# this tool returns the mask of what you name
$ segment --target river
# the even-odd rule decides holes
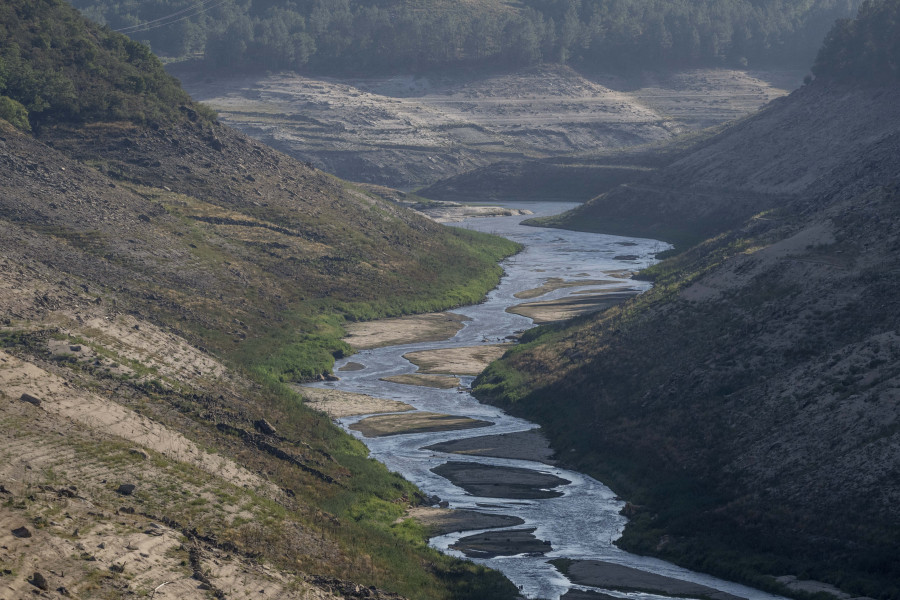
[[[660,560],[632,555],[617,548],[613,543],[620,535],[627,520],[619,514],[623,504],[606,486],[588,476],[540,462],[444,453],[422,449],[433,444],[457,439],[530,430],[538,426],[481,403],[464,391],[475,378],[462,376],[463,389],[442,390],[381,381],[382,377],[415,372],[417,368],[402,356],[411,351],[498,343],[533,326],[531,319],[506,312],[509,307],[524,302],[513,294],[541,286],[548,278],[593,281],[589,288],[621,287],[624,281],[610,274],[621,270],[636,270],[653,264],[655,254],[669,247],[660,241],[522,226],[523,216],[470,219],[458,225],[500,235],[524,244],[524,251],[503,263],[506,275],[483,303],[451,311],[470,318],[456,336],[447,341],[410,344],[363,351],[337,363],[337,370],[349,360],[365,367],[358,371],[340,371],[340,381],[314,384],[318,387],[327,387],[405,402],[422,411],[459,415],[493,422],[489,427],[448,432],[412,434],[367,438],[355,431],[347,430],[367,444],[372,456],[420,487],[427,495],[437,495],[455,509],[476,509],[482,513],[518,516],[526,523],[510,529],[535,528],[534,536],[553,545],[547,555],[472,559],[504,573],[529,598],[556,599],[571,589],[591,590],[626,599],[655,600],[659,595],[575,586],[546,561],[556,557],[603,561],[695,583],[750,600],[775,600],[776,596],[699,573],[689,571]],[[449,461],[467,461],[487,465],[524,468],[561,477],[571,483],[556,488],[562,496],[540,499],[509,499],[473,496],[430,470]],[[575,205],[561,203],[504,203],[511,208],[526,208],[538,216],[558,213]],[[464,556],[448,547],[460,538],[480,532],[468,531],[432,538],[431,545],[452,555]],[[584,290],[586,286],[555,290],[536,300],[560,298]],[[645,291],[650,284],[626,279],[626,285]],[[365,416],[356,416],[338,420],[345,429]]]

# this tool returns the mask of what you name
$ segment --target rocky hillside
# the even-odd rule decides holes
[[[632,501],[626,509],[632,520],[620,544],[629,549],[659,556],[785,593],[798,594],[804,579],[829,583],[851,595],[900,599],[900,513],[897,508],[900,495],[900,306],[897,301],[900,286],[900,109],[894,100],[900,90],[893,76],[864,84],[818,70],[818,80],[702,144],[645,181],[609,192],[558,222],[562,225],[660,237],[687,245],[693,240],[709,238],[644,273],[657,283],[652,291],[620,307],[563,327],[540,329],[477,380],[479,396],[543,423],[560,452]],[[860,22],[847,31],[870,31],[872,19],[891,23],[880,8],[897,6],[896,2],[872,3],[863,8]],[[830,45],[822,56],[847,56]],[[851,36],[844,50],[862,47]],[[831,36],[829,44],[847,42],[848,37]]]
[[[144,48],[87,22],[63,1],[13,0],[0,7],[5,44],[0,55],[0,305],[0,582],[4,596],[147,597],[421,598],[513,596],[515,589],[501,576],[428,550],[421,526],[397,520],[420,499],[416,489],[367,458],[365,448],[311,409],[282,382],[328,375],[346,320],[454,305],[479,299],[500,277],[495,261],[516,248],[504,241],[445,228],[270,149],[218,123],[211,111],[192,102]]]

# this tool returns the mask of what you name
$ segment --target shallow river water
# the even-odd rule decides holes
[[[506,308],[524,302],[513,294],[541,286],[549,277],[596,282],[587,288],[598,289],[597,280],[609,281],[609,287],[620,287],[624,280],[609,276],[609,272],[640,269],[653,263],[655,254],[669,247],[660,241],[520,226],[525,217],[493,217],[467,220],[460,226],[501,235],[524,244],[526,250],[503,263],[506,275],[484,303],[451,311],[471,318],[454,338],[444,342],[427,342],[362,351],[336,364],[336,369],[349,361],[365,366],[362,370],[340,372],[340,381],[315,385],[403,401],[420,410],[463,416],[491,421],[493,426],[461,431],[411,434],[369,438],[350,430],[370,448],[372,456],[420,487],[426,494],[439,496],[453,508],[476,509],[480,512],[516,516],[526,521],[514,529],[537,528],[533,535],[552,544],[552,551],[543,556],[516,556],[474,560],[504,573],[529,598],[556,599],[571,589],[597,590],[616,597],[646,600],[661,598],[653,594],[613,591],[574,585],[546,561],[556,557],[605,561],[697,583],[750,600],[771,600],[779,597],[691,571],[661,561],[625,553],[614,545],[627,520],[618,513],[623,505],[605,485],[583,474],[531,461],[441,453],[421,448],[448,440],[530,430],[537,425],[508,415],[496,408],[482,404],[460,389],[443,390],[384,382],[380,378],[417,371],[403,356],[410,351],[496,343],[533,326],[531,319],[506,312]],[[556,475],[572,482],[557,489],[563,496],[536,500],[514,500],[474,497],[430,470],[448,461],[468,461],[481,464],[520,467]],[[556,214],[575,205],[558,203],[506,203],[509,207],[526,208],[538,215]],[[448,547],[458,539],[480,532],[469,531],[436,537],[430,543],[444,552],[464,556]],[[561,298],[586,287],[571,287],[547,294],[534,300]],[[624,283],[636,289],[647,289],[648,283],[628,280]],[[365,417],[357,416],[339,420],[345,428]],[[475,378],[462,377],[464,388]]]

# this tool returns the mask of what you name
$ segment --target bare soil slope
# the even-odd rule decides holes
[[[289,74],[258,77],[226,78],[175,70],[192,95],[216,108],[225,122],[287,153],[347,179],[411,189],[502,160],[582,154],[664,140],[687,129],[707,126],[744,115],[786,92],[781,88],[791,77],[770,78],[768,74],[750,74],[737,71],[694,71],[671,77],[641,78],[637,82],[611,78],[588,78],[567,67],[548,65],[500,75],[402,76],[362,79],[315,79]]]

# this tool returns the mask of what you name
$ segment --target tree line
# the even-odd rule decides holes
[[[86,21],[65,0],[4,0],[0,5],[0,117],[24,131],[47,123],[117,120],[162,122],[181,118],[181,107],[204,112],[204,116],[210,117],[208,109],[194,105],[178,83],[164,71],[160,62],[145,45]]]
[[[156,53],[169,57],[201,57],[217,67],[359,72],[413,70],[472,65],[520,66],[546,62],[619,70],[700,66],[758,66],[778,64],[810,65],[823,38],[836,19],[853,15],[862,0],[539,0],[460,2],[453,0],[147,0],[71,0],[86,15],[149,45]]]
[[[868,0],[861,6],[857,20],[840,19],[829,33],[813,67],[813,73],[818,77],[830,78],[855,83],[882,83],[900,80],[900,0]]]

